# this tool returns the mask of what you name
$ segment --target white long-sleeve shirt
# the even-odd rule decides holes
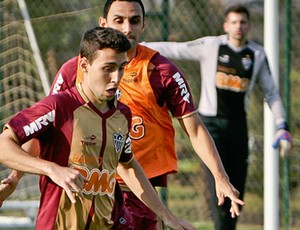
[[[237,117],[246,114],[248,106],[249,97],[253,91],[254,84],[257,82],[264,94],[264,96],[272,112],[277,126],[285,121],[285,113],[281,99],[273,79],[265,52],[262,46],[250,40],[244,47],[237,48],[229,43],[226,35],[220,36],[210,36],[201,38],[187,42],[160,42],[142,43],[145,45],[160,52],[162,55],[175,60],[190,60],[199,61],[201,68],[201,90],[200,101],[198,110],[202,115],[209,116]]]

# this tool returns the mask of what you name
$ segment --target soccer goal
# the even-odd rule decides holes
[[[0,125],[1,130],[7,121],[15,114],[21,110],[30,106],[44,97],[47,91],[47,82],[45,82],[45,72],[43,72],[43,65],[39,56],[39,52],[31,25],[29,16],[26,8],[25,1],[21,0],[5,0],[0,2]],[[20,218],[21,226],[15,217],[12,222],[7,213],[20,216],[20,212],[28,214],[21,218],[27,218],[31,221],[36,212],[37,200],[39,200],[38,177],[34,175],[25,175],[21,180],[16,190],[0,210],[0,214],[1,218],[7,218],[1,220],[1,225],[9,222],[10,226],[22,227],[30,225],[28,221],[23,223]],[[4,178],[9,174],[10,170],[0,164],[0,179]]]

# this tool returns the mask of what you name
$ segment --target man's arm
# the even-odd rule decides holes
[[[288,125],[286,121],[286,116],[283,104],[278,90],[273,79],[267,59],[268,58],[262,55],[263,60],[258,60],[261,64],[260,70],[258,74],[258,83],[263,92],[267,102],[272,112],[277,126],[277,130],[275,134],[274,141],[272,146],[276,149],[276,148],[281,147],[281,156],[284,157],[290,154],[293,147],[293,141],[292,136],[289,131]]]
[[[62,66],[56,75],[53,82],[51,86],[50,93],[48,94],[55,94],[59,92],[70,88],[75,85],[76,76],[77,68],[77,57],[74,57],[62,65]],[[0,208],[2,205],[4,200],[8,198],[15,190],[19,181],[23,175],[23,172],[12,170],[8,177],[0,181]],[[22,148],[32,156],[39,156],[38,143],[31,140],[24,144]]]
[[[137,197],[143,202],[153,211],[172,229],[196,229],[189,223],[181,219],[180,219],[170,212],[160,199],[156,192],[150,183],[143,170],[137,161],[134,158],[130,163],[126,164],[119,164],[117,169],[119,174],[122,178],[126,184]]]
[[[5,129],[0,136],[0,162],[7,167],[13,169],[23,172],[49,176],[52,180],[55,183],[64,189],[72,202],[74,203],[76,202],[75,197],[71,189],[73,189],[84,201],[84,197],[81,193],[83,186],[84,182],[84,178],[82,176],[77,170],[66,167],[62,167],[52,162],[44,160],[39,158],[33,157],[23,149],[21,147],[17,142],[14,137],[13,131],[9,129]]]
[[[189,137],[191,142],[194,149],[197,154],[209,169],[214,177],[215,181],[216,191],[218,199],[218,205],[222,205],[226,197],[230,198],[232,202],[230,211],[233,218],[240,215],[240,212],[238,204],[243,205],[245,204],[242,200],[238,199],[239,193],[230,182],[227,173],[226,173],[216,148],[214,143],[209,133],[200,119],[200,118],[196,112],[190,116],[180,119],[178,119],[182,127],[185,131]]]
[[[20,171],[14,170],[12,170],[10,174],[5,178],[0,181],[0,208],[2,205],[4,200],[6,200],[16,189],[19,181],[23,175],[24,173]],[[40,150],[39,145],[39,141],[36,139],[31,139],[31,140],[22,145],[22,149],[30,154],[31,156],[36,157],[39,155]]]
[[[145,42],[141,43],[141,44],[159,52],[162,55],[168,58],[170,58],[174,60],[190,60],[199,61],[201,52],[195,49],[199,49],[199,45],[200,43],[198,38],[197,40],[185,42]]]

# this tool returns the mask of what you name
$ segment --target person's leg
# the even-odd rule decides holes
[[[114,222],[114,226],[113,224],[112,230],[132,230],[134,229],[133,220],[129,211],[124,202],[123,193],[117,182],[115,189],[115,203],[112,214],[112,219]]]
[[[209,118],[203,117],[202,119],[215,142],[217,148],[221,158],[222,162],[231,182],[241,193],[240,198],[243,198],[247,167],[248,148],[247,141],[247,128],[244,121],[238,121],[234,120],[235,123],[230,123],[227,119]],[[218,201],[216,195],[214,179],[207,167],[205,165],[205,170],[207,181],[207,183],[211,198],[210,203],[214,222],[216,230],[234,230],[236,227],[237,218],[232,218],[229,210],[230,210],[231,203],[229,199],[226,199],[225,203],[221,206],[217,205]]]
[[[158,230],[158,223],[156,214],[150,209],[141,201],[131,192],[129,192],[123,191],[125,204],[129,211],[133,220],[135,230]]]

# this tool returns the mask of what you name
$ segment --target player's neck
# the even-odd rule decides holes
[[[82,84],[82,90],[86,98],[102,113],[106,113],[110,108],[108,104],[108,101],[97,98],[96,94],[95,96],[94,94],[87,85],[85,81],[83,81]]]
[[[229,39],[229,43],[233,46],[239,48],[245,46],[245,44],[248,42],[244,39],[242,40],[234,39]]]
[[[131,61],[135,56],[136,58],[137,52],[137,46],[127,51],[127,56],[128,62]]]

